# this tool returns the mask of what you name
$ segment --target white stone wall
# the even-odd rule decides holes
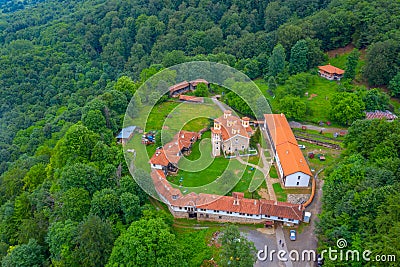
[[[286,176],[284,187],[308,187],[309,185],[310,176],[301,172],[296,172],[296,173]]]

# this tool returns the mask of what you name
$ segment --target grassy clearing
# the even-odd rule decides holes
[[[274,191],[276,195],[278,201],[285,202],[287,201],[287,195],[284,189],[282,188],[280,183],[278,182],[279,183],[274,183],[273,186]]]
[[[272,165],[270,169],[270,170],[269,174],[271,178],[276,179],[278,179],[278,176],[277,171],[274,165]]]
[[[308,106],[310,113],[305,115],[304,121],[312,122],[313,123],[317,123],[320,121],[329,121],[330,100],[337,91],[338,86],[337,82],[328,80],[320,77],[319,76],[315,76],[313,81],[306,90],[309,94],[309,98],[303,97],[302,98]],[[279,112],[278,103],[278,99],[271,96],[268,92],[268,86],[266,81],[262,79],[258,79],[254,81],[263,93],[271,106],[272,112],[276,113]],[[316,94],[316,96],[310,99],[312,94]]]
[[[321,170],[319,169],[325,168],[334,164],[339,159],[341,151],[327,148],[312,144],[304,142],[298,141],[299,144],[302,144],[306,146],[306,149],[302,150],[303,154],[308,162],[310,167],[310,169],[314,169],[316,171]],[[308,158],[308,154],[309,152],[313,152],[315,154],[323,154],[327,160],[321,162],[318,158],[314,157],[313,159]]]
[[[146,171],[150,172],[150,166],[148,162],[149,159],[145,145],[141,144],[141,135],[135,133],[135,134],[131,140],[127,143],[126,148],[127,149],[134,149],[136,152],[136,156],[134,160],[134,163],[136,168],[140,168]],[[127,157],[129,157],[132,161],[133,159],[132,153],[126,152]],[[150,156],[153,154],[149,154]]]
[[[212,161],[211,165],[207,166],[206,168],[202,170],[197,172],[187,171],[183,170],[186,169],[180,164],[181,169],[179,169],[177,176],[168,176],[168,180],[172,183],[177,185],[181,185],[185,187],[197,187],[209,184],[222,174],[225,170],[229,164],[229,160],[222,157],[217,157]],[[179,183],[180,178],[183,177],[183,182]]]
[[[236,185],[230,192],[228,195],[229,195],[233,192],[243,192],[246,198],[251,198],[252,196],[251,192],[249,192],[249,187],[251,183],[252,179],[256,179],[258,181],[262,181],[258,184],[261,184],[264,179],[264,176],[262,172],[257,169],[253,169],[252,171],[250,166],[247,166],[241,179]]]
[[[175,133],[182,129],[193,131],[198,131],[210,125],[209,118],[213,119],[222,115],[222,111],[214,104],[205,104],[183,103],[178,103],[172,110],[166,109],[168,112],[164,119],[162,120],[161,124],[157,124],[158,128],[156,129],[161,129],[162,126],[173,135]],[[160,115],[165,115],[162,113],[157,115],[158,118],[161,119]]]

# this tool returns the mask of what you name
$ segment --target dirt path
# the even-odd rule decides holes
[[[301,129],[304,126],[306,126],[308,130],[322,131],[325,133],[333,133],[337,132],[344,131],[347,133],[347,129],[337,128],[327,128],[314,125],[304,124],[294,121],[290,121],[289,124],[291,128],[297,128]]]

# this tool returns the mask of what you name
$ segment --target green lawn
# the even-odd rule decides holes
[[[276,195],[278,201],[285,202],[287,201],[287,195],[284,190],[281,186],[279,182],[278,183],[274,183],[273,186],[274,191]]]
[[[277,171],[274,165],[272,165],[270,169],[270,170],[269,174],[271,178],[276,179],[278,179],[278,176]]]
[[[338,86],[337,82],[328,80],[320,77],[316,75],[314,81],[310,85],[307,90],[309,94],[309,98],[303,97],[302,98],[306,103],[309,107],[310,113],[305,116],[304,121],[312,122],[313,123],[317,123],[320,121],[329,121],[330,100],[337,90]],[[271,106],[272,112],[276,113],[279,112],[278,103],[278,99],[273,97],[267,92],[268,88],[267,82],[262,79],[258,79],[254,81],[263,93],[268,100]],[[316,94],[316,96],[309,100],[312,94]]]
[[[244,193],[246,198],[251,198],[252,196],[251,192],[253,192],[261,185],[263,181],[265,181],[263,173],[257,169],[253,169],[252,171],[250,166],[247,166],[241,179],[236,185],[230,192],[228,195],[231,195],[232,192],[242,192]],[[254,187],[256,188],[250,188],[250,187],[252,180],[255,180],[254,184],[258,184]]]
[[[210,125],[210,118],[212,119],[222,115],[222,111],[214,104],[210,104],[180,103],[173,102],[173,104],[168,102],[162,104],[164,107],[154,109],[150,115],[147,124],[148,130],[155,129],[159,130],[162,129],[172,136],[182,129],[196,132]]]
[[[184,170],[186,166],[180,162],[179,165],[180,168],[176,176],[168,176],[168,180],[172,183],[178,185],[182,185],[178,182],[182,176],[183,178],[182,186],[187,187],[196,187],[203,186],[209,184],[222,174],[228,166],[229,160],[222,157],[216,157],[210,165],[206,165],[206,167],[199,171],[192,171],[193,169],[190,165],[188,171]]]

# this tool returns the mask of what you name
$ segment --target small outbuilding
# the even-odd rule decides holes
[[[136,130],[136,126],[129,126],[127,127],[122,129],[120,133],[118,134],[116,138],[118,142],[124,145],[132,138],[135,130]]]

